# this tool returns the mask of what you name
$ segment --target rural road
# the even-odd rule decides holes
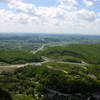
[[[29,65],[38,65],[36,66],[41,65],[43,65],[41,64],[48,62],[45,60],[44,62],[32,63],[23,64],[13,65],[0,66],[1,67],[14,68],[18,68],[23,67]],[[36,54],[38,51],[43,50],[45,45],[43,45],[35,51],[32,51],[33,54]]]
[[[43,45],[35,51],[32,51],[33,54],[35,54],[39,51],[43,50],[45,46],[46,45]]]
[[[58,63],[71,64],[83,66],[84,65],[88,65],[85,63],[77,63],[67,62],[59,61],[55,61],[52,59],[42,56],[42,57],[44,60],[44,62],[30,63],[25,64],[11,65],[4,66],[0,66],[2,69],[2,67],[13,68],[18,68],[23,67],[29,65],[33,65],[38,66],[48,62],[53,62],[51,61]],[[46,45],[43,45],[35,51],[31,51],[34,53],[32,54],[35,54],[39,51],[43,50],[45,46]]]

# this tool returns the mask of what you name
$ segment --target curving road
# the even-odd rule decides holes
[[[35,54],[39,51],[43,50],[45,46],[46,45],[43,45],[35,51],[32,51],[33,54]]]
[[[44,60],[44,62],[32,63],[23,64],[15,65],[10,65],[4,66],[0,66],[1,68],[4,67],[13,68],[17,68],[24,67],[28,65],[33,65],[38,66],[48,62],[54,62],[58,63],[71,64],[83,66],[88,64],[86,63],[78,63],[66,62],[60,61],[56,61],[53,59],[52,59],[42,56],[42,57]],[[45,46],[46,45],[43,45],[35,51],[31,51],[34,53],[32,54],[35,54],[39,51],[43,50]]]

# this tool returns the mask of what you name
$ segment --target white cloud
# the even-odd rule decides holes
[[[83,10],[79,10],[77,13],[78,18],[82,20],[90,21],[90,22],[95,20],[96,19],[96,15],[95,12],[86,10],[87,9],[81,9]]]
[[[75,9],[77,8],[74,6],[78,4],[79,3],[75,0],[57,0],[59,3],[60,1],[60,3],[59,7],[62,8],[70,10]]]
[[[0,19],[3,19],[1,21],[6,24],[15,24],[16,26],[22,24],[27,24],[31,22],[35,23],[39,23],[40,21],[37,17],[33,16],[30,16],[26,14],[22,13],[18,14],[18,13],[15,14],[10,11],[2,10],[0,10]]]
[[[99,18],[100,16],[100,11],[98,14]]]
[[[75,0],[58,0],[61,4],[70,5],[76,5],[77,3],[77,1]]]
[[[93,5],[93,1],[95,0],[83,0],[83,3],[87,6],[89,7]]]
[[[22,2],[20,0],[18,1],[11,1],[8,5],[8,7],[15,10],[19,13],[21,12],[26,13],[31,15],[35,15],[35,6],[32,4],[26,4]]]
[[[0,0],[0,3],[8,3],[13,1],[17,2],[15,1],[22,1],[20,0]]]
[[[46,32],[66,33],[86,33],[92,33],[96,31],[98,33],[100,32],[95,30],[99,30],[100,24],[99,25],[100,20],[98,17],[98,20],[96,16],[99,16],[99,12],[98,15],[96,12],[87,10],[88,9],[77,9],[78,2],[75,0],[57,0],[60,4],[56,7],[37,7],[33,4],[26,4],[20,0],[10,0],[10,3],[9,1],[8,6],[11,10],[11,11],[6,10],[0,10],[0,28],[1,26],[0,31],[5,31],[10,32],[8,31],[21,32]],[[12,10],[14,10],[17,12],[13,12]]]
[[[5,3],[9,2],[9,0],[0,0],[0,2]]]

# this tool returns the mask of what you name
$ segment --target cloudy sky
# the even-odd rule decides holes
[[[0,32],[26,32],[49,33],[72,33],[89,34],[100,34],[100,0],[0,0]]]

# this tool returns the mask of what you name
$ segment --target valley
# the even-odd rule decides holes
[[[100,92],[100,44],[98,43],[84,44],[86,43],[71,44],[53,45],[55,44],[42,43],[39,47],[31,49],[27,48],[23,50],[24,49],[11,49],[1,48],[0,51],[0,91],[7,92],[9,95],[11,99],[9,100],[99,100],[100,96],[99,94]],[[5,95],[4,93],[2,96]],[[67,39],[66,42],[67,44]]]

